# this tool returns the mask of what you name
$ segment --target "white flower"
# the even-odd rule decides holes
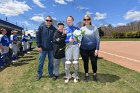
[[[73,33],[75,39],[79,42],[81,42],[82,38],[83,34],[84,36],[85,31],[79,30],[75,30]]]
[[[74,36],[80,36],[81,35],[81,31],[79,30],[75,30],[73,33]]]

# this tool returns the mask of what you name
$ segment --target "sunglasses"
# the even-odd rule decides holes
[[[90,21],[92,19],[82,19],[85,21]]]
[[[52,22],[52,20],[45,20],[48,22]]]

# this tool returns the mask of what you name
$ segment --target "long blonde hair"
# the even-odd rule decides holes
[[[89,15],[86,15],[83,17],[83,21],[85,17],[88,17],[91,21],[91,17]],[[82,26],[85,26],[84,22],[82,22]],[[90,25],[92,25],[92,22],[90,22]]]

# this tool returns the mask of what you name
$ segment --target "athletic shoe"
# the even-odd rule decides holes
[[[52,78],[54,81],[58,79],[58,76],[55,76]]]
[[[88,82],[89,80],[89,76],[85,76],[84,79],[85,82]]]
[[[74,78],[74,83],[77,83],[78,81],[78,79]]]
[[[37,75],[36,79],[37,81],[41,79],[41,76]]]
[[[93,75],[93,81],[97,81],[97,75]]]
[[[13,63],[18,61],[16,61],[16,60],[12,60]]]
[[[68,77],[65,81],[65,83],[68,83],[69,82],[69,78]]]

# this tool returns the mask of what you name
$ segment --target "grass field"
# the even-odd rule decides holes
[[[12,65],[0,71],[0,93],[140,93],[140,73],[130,70],[120,66],[107,61],[101,58],[98,61],[98,82],[93,82],[92,79],[92,74],[89,75],[91,75],[90,80],[89,82],[85,82],[83,81],[84,73],[82,61],[80,59],[80,73],[79,71],[80,77],[80,82],[78,83],[74,83],[72,79],[68,84],[65,84],[63,79],[62,78],[64,75],[63,68],[61,64],[60,73],[62,73],[57,81],[53,81],[52,79],[48,77],[47,72],[47,58],[44,67],[44,72],[43,76],[40,81],[36,81],[37,62],[38,58],[38,52],[34,50],[29,54],[19,59],[19,63],[15,63]],[[90,69],[90,74],[91,72],[91,67]]]
[[[101,41],[140,41],[140,38],[107,38],[103,37],[102,36]]]

